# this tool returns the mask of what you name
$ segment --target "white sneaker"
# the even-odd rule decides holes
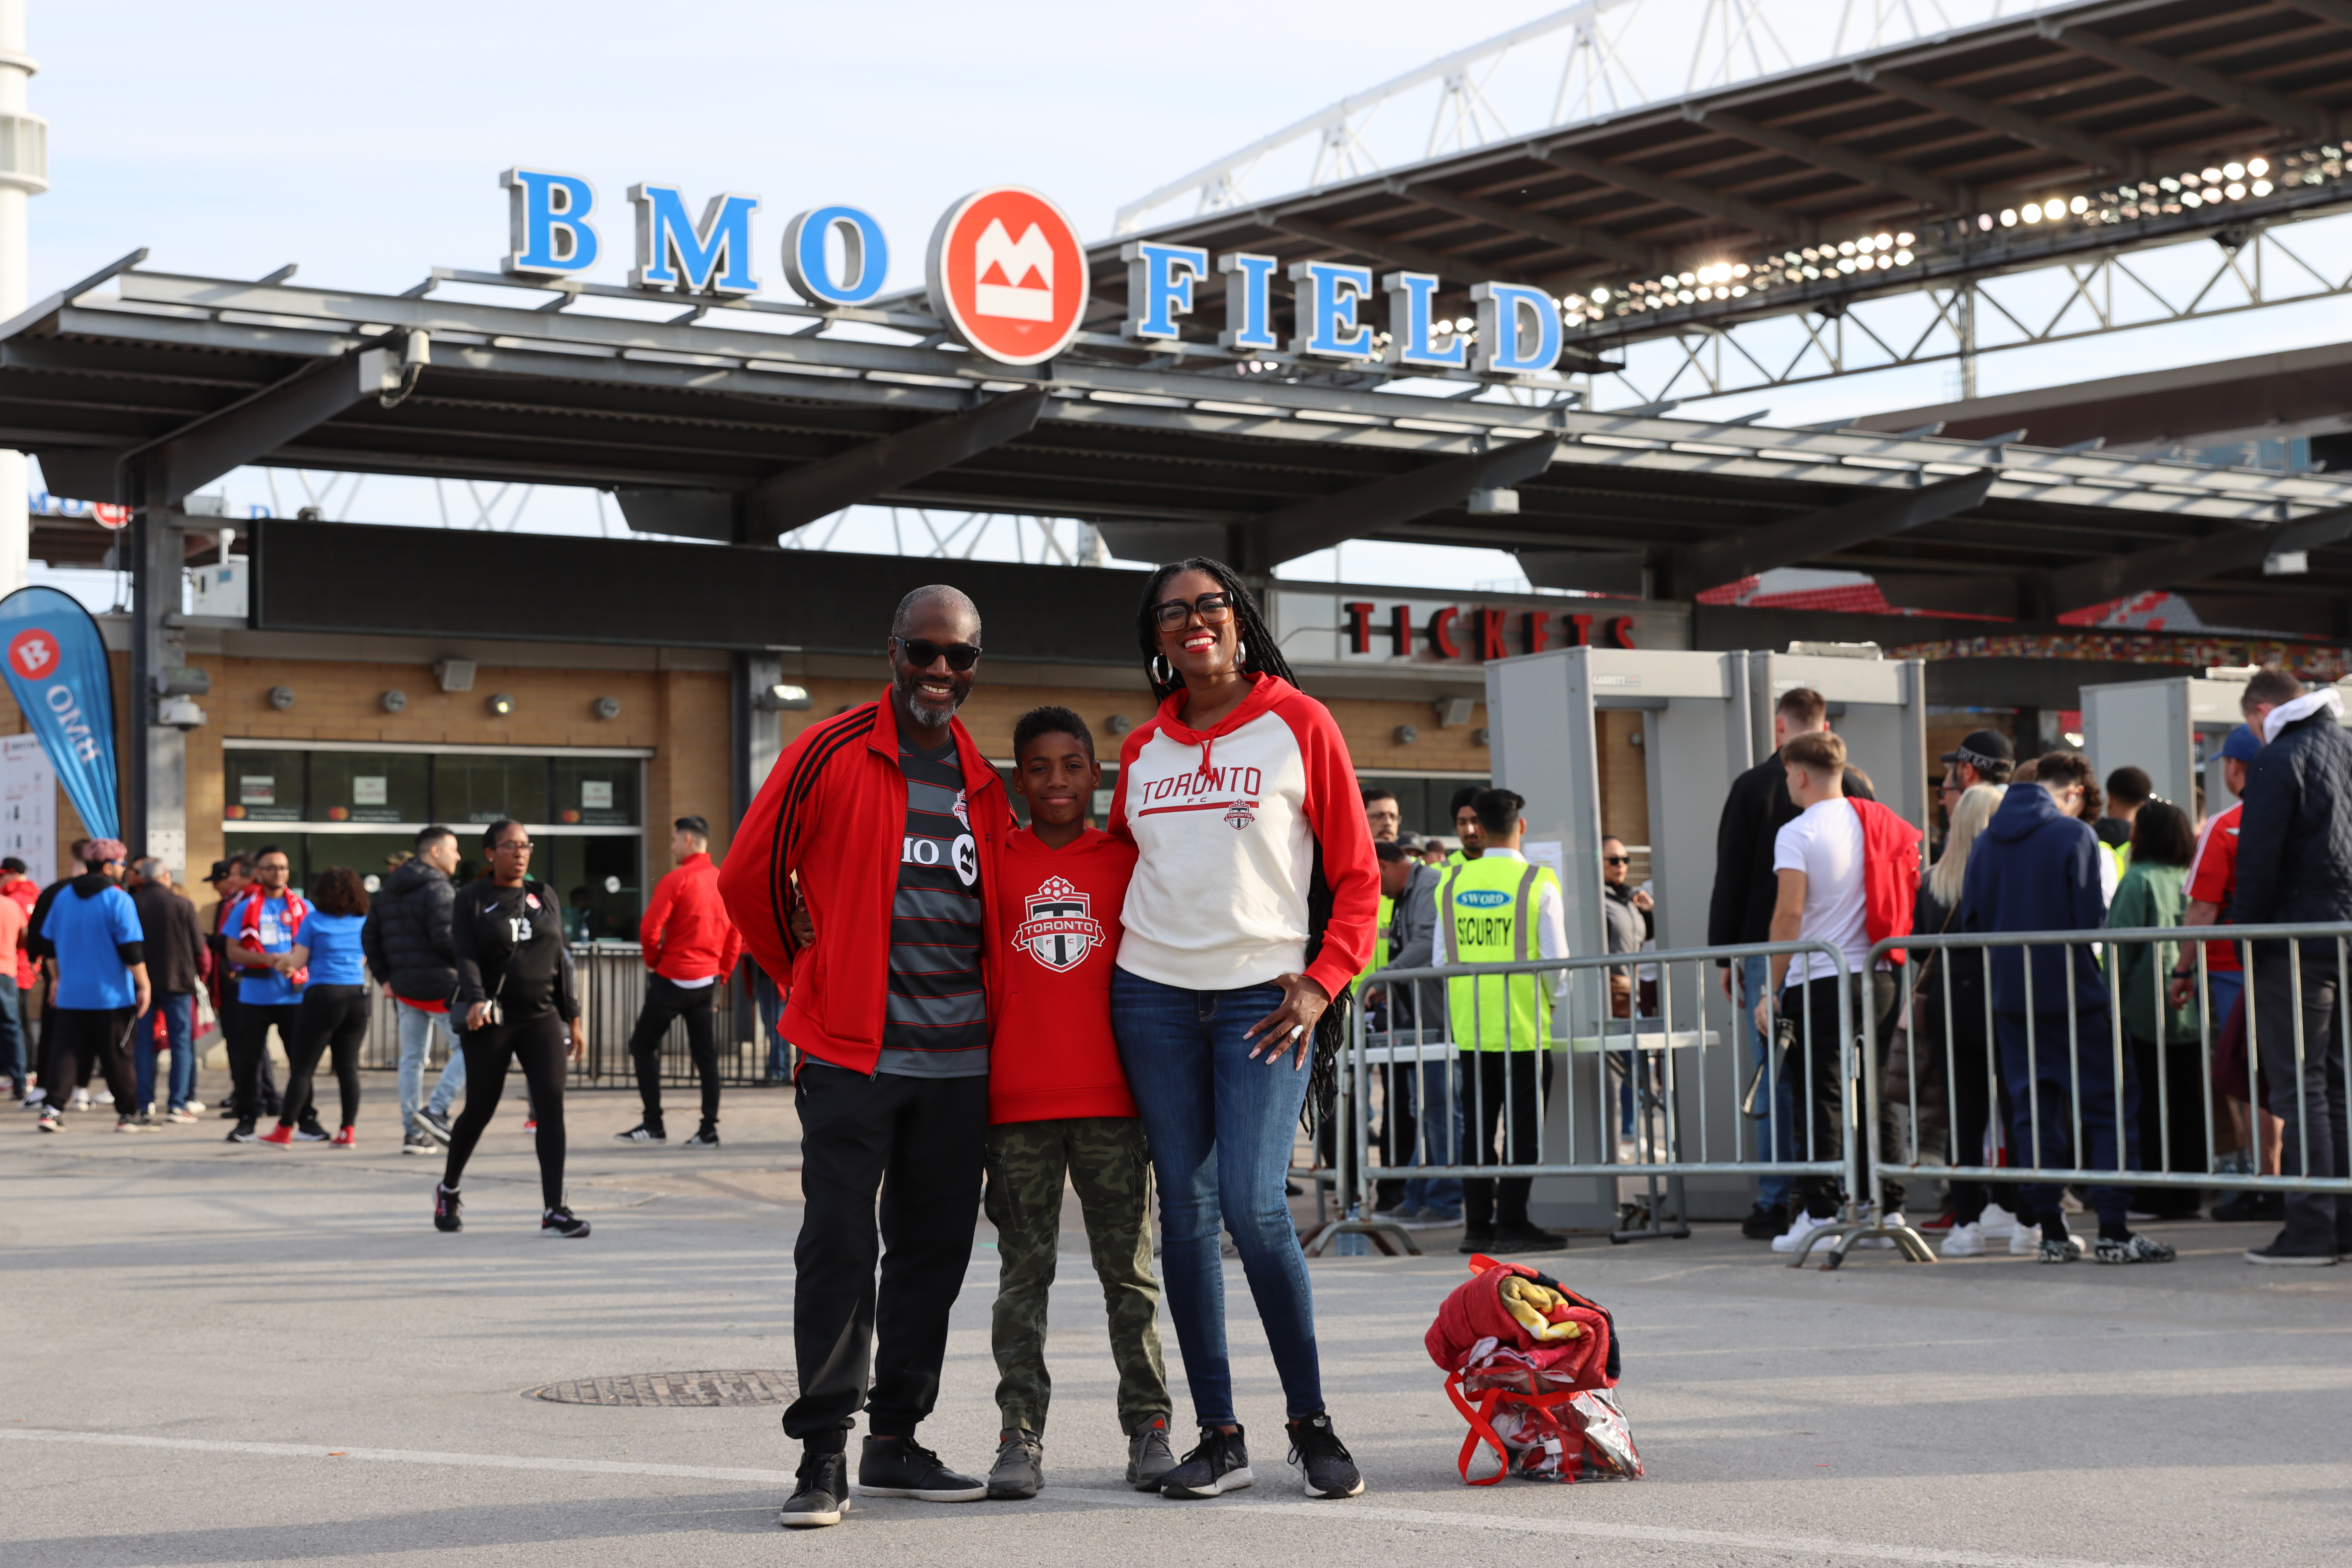
[[[200,1100],[191,1100],[182,1108],[193,1114],[200,1115],[208,1109],[207,1105]]]
[[[87,1110],[92,1108],[93,1102],[89,1091],[86,1089],[77,1089],[70,1100],[71,1108],[77,1110]]]
[[[1874,1236],[1858,1240],[1853,1244],[1854,1249],[1873,1248],[1892,1249],[1897,1245],[1891,1237]],[[1907,1226],[1907,1219],[1900,1210],[1885,1215],[1884,1223],[1890,1227]]]
[[[1987,1235],[1981,1222],[1966,1224],[1957,1224],[1950,1227],[1939,1248],[1941,1256],[1948,1258],[1978,1257],[1985,1254]]]
[[[2010,1239],[2009,1252],[2012,1256],[2038,1256],[2042,1238],[2039,1226],[2019,1224],[2015,1228]],[[2066,1232],[2078,1251],[2082,1250],[2079,1238],[2074,1238],[2069,1226]]]
[[[110,1106],[114,1104],[114,1098],[110,1090],[102,1089],[96,1092],[95,1100],[96,1104]]]
[[[2015,1215],[1998,1204],[1988,1204],[1978,1225],[1985,1240],[2003,1239],[2012,1236],[2018,1227]]]
[[[1798,1252],[1813,1232],[1834,1223],[1834,1218],[1815,1218],[1801,1207],[1793,1215],[1788,1230],[1771,1241],[1770,1246],[1774,1252],[1786,1255]]]

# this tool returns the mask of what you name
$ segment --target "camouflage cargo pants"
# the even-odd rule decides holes
[[[999,1235],[1000,1282],[992,1316],[992,1350],[1001,1374],[997,1394],[1003,1428],[1043,1433],[1052,1390],[1045,1355],[1048,1295],[1055,1275],[1066,1173],[1080,1202],[1094,1266],[1103,1289],[1112,1356],[1118,1373],[1118,1413],[1125,1433],[1172,1410],[1156,1321],[1159,1289],[1151,1268],[1150,1225],[1150,1172],[1146,1138],[1140,1120],[1093,1116],[994,1125],[988,1129],[984,1209]]]

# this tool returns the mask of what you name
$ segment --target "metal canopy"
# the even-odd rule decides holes
[[[53,492],[151,505],[178,500],[184,477],[236,463],[603,487],[659,511],[713,521],[704,536],[768,544],[775,521],[859,500],[1077,518],[1120,531],[1123,549],[1160,557],[1206,544],[1258,568],[1351,537],[1540,551],[1546,582],[1617,592],[1645,566],[1677,597],[1698,591],[1690,562],[1832,565],[1938,583],[1995,576],[2046,612],[2075,607],[2051,596],[2107,582],[2107,557],[2168,548],[2178,570],[2280,607],[2270,626],[2340,604],[2352,582],[2352,551],[2328,525],[2300,532],[2308,574],[2263,576],[2264,531],[2352,508],[2352,485],[2341,480],[1990,442],[1686,421],[1273,380],[1237,383],[1228,373],[1063,360],[1017,372],[946,347],[845,340],[830,323],[713,309],[688,321],[662,296],[667,320],[476,303],[131,271],[119,274],[119,297],[53,298],[0,328],[0,443],[39,454]],[[1990,476],[1973,499],[1944,482]]]
[[[1451,303],[1482,279],[1533,281],[1568,297],[1570,350],[1599,354],[1632,342],[1806,310],[1834,316],[1849,301],[2340,210],[2352,201],[2338,145],[2352,100],[2352,5],[2344,0],[2088,0],[1630,109],[1265,200],[1233,201],[1213,165],[1192,177],[1205,210],[1146,230],[1150,238],[1300,260],[1334,258],[1439,273]],[[2216,180],[2183,205],[2178,176],[2259,155],[2272,165],[2261,185]],[[1093,248],[1096,294],[1125,300],[1116,241]],[[1854,255],[1853,240],[1903,233],[1906,244]],[[1686,276],[1717,264],[1723,277]]]

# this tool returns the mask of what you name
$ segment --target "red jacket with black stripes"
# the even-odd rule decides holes
[[[899,763],[896,711],[886,690],[883,698],[808,728],[784,750],[738,829],[719,874],[719,889],[751,955],[789,991],[781,1034],[807,1056],[868,1075],[876,1071],[885,1024],[892,910],[907,823],[908,790]],[[1003,783],[960,721],[951,722],[983,895],[982,974],[992,988],[1003,946],[993,897],[1013,818]],[[788,889],[796,884],[816,932],[810,948],[795,949],[786,916]]]

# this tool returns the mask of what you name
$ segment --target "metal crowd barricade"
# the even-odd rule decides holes
[[[2337,1148],[2344,1135],[2341,1096],[2352,1100],[2352,1016],[2339,989],[2352,950],[2352,923],[2116,929],[1999,934],[1952,933],[1887,939],[1872,949],[1873,965],[1888,949],[1908,949],[1893,1026],[1903,1033],[1911,1147],[1900,1160],[1881,1144],[1888,1124],[1876,1018],[1864,1020],[1873,1038],[1864,1058],[1871,1168],[1884,1177],[1983,1183],[1995,1191],[2020,1184],[2352,1194],[2352,1174],[2314,1175],[2310,1132],[2315,1064],[2325,1069],[2327,1043],[2306,1037],[2306,969],[2336,993],[2333,1022],[2336,1077],[2316,1080]],[[2195,1049],[2194,1102],[2210,1164],[2217,1093],[2260,1110],[2277,1110],[2284,1098],[2275,1083],[2269,1104],[2262,1098],[2262,1038],[2276,1029],[2289,1036],[2282,1056],[2294,1072],[2288,1121],[2295,1168],[2275,1175],[2177,1168],[2196,1154],[2175,1147],[2175,1052]],[[1927,1163],[1916,1131],[1921,1123],[1919,1031],[1941,1038],[1943,1084],[1948,1099],[1966,1072],[1983,1074],[1989,1116],[1981,1146],[1964,1149],[1959,1117],[1948,1117],[1944,1163]],[[2217,1008],[2209,943],[2226,943],[2238,957],[2246,1019],[2244,1064],[2222,1083],[2215,1058],[2231,1011]],[[2159,1037],[2169,1033],[2171,972],[2193,951],[2193,975],[2184,1005],[2195,1013],[2195,1038],[2142,1040],[2126,1031],[2126,989],[2145,988]],[[2000,953],[2021,950],[2016,977],[2024,1016],[1997,1014],[1992,993]],[[2256,956],[2285,961],[2285,1006],[2256,1006]],[[2053,1165],[2038,1158],[2050,1120],[2060,1121],[2071,1157]],[[2157,1148],[2135,1138],[2128,1108],[2136,1098],[2143,1128],[2152,1091]],[[1931,976],[1930,997],[1919,1001],[1920,970],[1930,954],[1942,974]],[[2021,1097],[2031,1147],[2014,1146],[2014,1125]],[[2261,1121],[2248,1114],[2245,1147],[2261,1151]],[[1958,1000],[1965,965],[1980,999]],[[1874,1184],[1854,1197],[1876,1210],[1880,1194]],[[2158,1066],[2153,1085],[2139,1080],[2143,1059]],[[1990,1159],[1993,1137],[2007,1150],[2006,1164]],[[2060,952],[2054,967],[2033,959]]]
[[[1719,964],[1737,975],[1745,958],[1813,955],[1842,981],[1834,989],[1839,1059],[1833,1085],[1840,1126],[1852,1126],[1860,1050],[1851,973],[1843,953],[1827,942],[1801,942],[1375,972],[1362,983],[1339,1077],[1336,1178],[1339,1213],[1307,1241],[1310,1257],[1343,1236],[1368,1236],[1387,1250],[1420,1251],[1404,1226],[1373,1212],[1381,1182],[1557,1177],[1648,1183],[1648,1226],[1619,1223],[1612,1242],[1689,1235],[1683,1184],[1687,1178],[1777,1175],[1836,1178],[1853,1189],[1861,1145],[1850,1135],[1840,1151],[1822,1147],[1807,1104],[1816,1089],[1805,1053],[1768,1048],[1758,1067],[1719,977]],[[1505,979],[1532,975],[1554,994],[1547,1038],[1515,1040]],[[1755,1148],[1755,1105],[1784,1105],[1791,1099],[1796,1121],[1769,1149]],[[1433,1158],[1424,1110],[1433,1093],[1444,1096],[1439,1125],[1459,1142],[1444,1158]],[[1855,1211],[1825,1232],[1834,1237],[1884,1233],[1877,1215]],[[1501,1049],[1473,1051],[1494,1008],[1502,1007]],[[1819,1005],[1808,988],[1795,1024],[1802,1039]],[[1637,1108],[1631,1140],[1619,1138],[1626,1099]],[[1532,1111],[1533,1144],[1507,1133]],[[1376,1088],[1387,1124],[1377,1138],[1371,1128]],[[1465,1004],[1467,1039],[1458,1038],[1454,997]],[[1677,1229],[1664,1228],[1664,1204],[1676,1205]]]
[[[631,1085],[636,1080],[627,1045],[643,1004],[646,971],[638,943],[600,941],[571,944],[575,987],[582,1007],[587,1044],[586,1058],[571,1070],[573,1083]],[[767,1043],[761,1038],[754,1006],[737,984],[719,984],[713,1005],[713,1033],[723,1086],[750,1087],[768,1084]],[[385,988],[373,987],[370,1031],[362,1051],[362,1068],[390,1070],[397,1067],[399,1047],[396,1003]],[[660,1045],[660,1078],[665,1088],[698,1086],[683,1021],[674,1021]],[[428,1047],[428,1070],[436,1072],[447,1056],[436,1030]]]

